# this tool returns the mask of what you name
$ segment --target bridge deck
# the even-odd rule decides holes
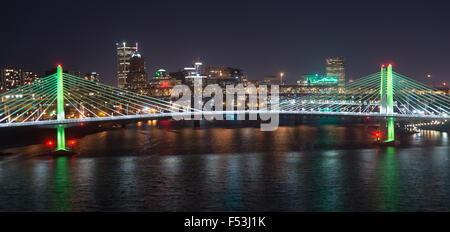
[[[362,117],[385,118],[389,118],[389,117],[401,119],[419,119],[442,120],[446,120],[450,119],[450,116],[430,115],[421,115],[415,114],[411,115],[405,114],[391,114],[369,113],[347,112],[322,112],[310,111],[312,112],[304,111],[217,111],[219,112],[212,111],[208,112],[174,113],[160,113],[150,114],[130,115],[122,116],[102,117],[98,117],[78,119],[52,120],[6,123],[1,123],[0,128],[11,127],[34,126],[46,126],[50,125],[73,124],[93,122],[109,122],[127,120],[146,120],[162,118],[170,118],[175,116],[186,117],[200,115],[206,116],[223,115],[252,114],[271,114],[288,115],[311,116],[347,117]]]

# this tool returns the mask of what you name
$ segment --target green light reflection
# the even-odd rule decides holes
[[[378,210],[380,211],[387,212],[385,211],[391,212],[398,211],[399,182],[397,162],[396,155],[396,147],[387,147],[385,151],[380,160],[379,179],[380,196],[378,197],[379,201],[379,205]]]
[[[52,211],[64,212],[70,210],[71,206],[70,199],[70,192],[69,190],[70,184],[69,180],[68,159],[67,157],[57,157],[55,161],[55,166],[53,186],[53,191],[52,198],[53,206]]]

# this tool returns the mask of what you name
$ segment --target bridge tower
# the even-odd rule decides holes
[[[380,114],[389,115],[394,115],[393,86],[393,71],[392,66],[390,63],[388,66],[382,65],[381,70],[380,99]],[[395,127],[394,122],[395,124],[394,118],[389,116],[384,120],[380,123],[382,124],[381,128],[383,129],[383,134],[387,135],[385,142],[391,142],[395,141]]]
[[[57,68],[57,76],[56,74],[57,80],[57,120],[60,121],[65,119],[64,104],[64,97],[63,76],[63,70],[61,65],[58,65]],[[56,151],[67,151],[67,149],[65,145],[65,126],[63,125],[57,125],[57,146]]]

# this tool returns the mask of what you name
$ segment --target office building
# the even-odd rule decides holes
[[[120,88],[124,88],[126,87],[128,74],[130,71],[130,60],[132,57],[134,53],[138,51],[138,44],[136,43],[133,45],[129,45],[125,42],[121,43],[116,43],[117,55],[117,71],[118,87]]]
[[[338,80],[338,86],[342,88],[345,84],[345,62],[344,58],[338,57],[336,58],[327,58],[326,61],[326,77],[329,78],[337,78]]]
[[[147,82],[147,75],[145,65],[145,61],[144,59],[138,51],[135,51],[129,60],[129,64],[127,76],[126,80],[125,89],[139,93],[143,91],[142,90],[146,88]]]

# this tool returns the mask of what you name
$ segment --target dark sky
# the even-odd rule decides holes
[[[141,52],[146,59],[149,76],[159,67],[172,71],[190,65],[192,60],[198,57],[206,64],[231,66],[241,68],[248,74],[250,79],[258,79],[284,71],[291,83],[304,73],[324,72],[324,58],[331,56],[344,56],[347,62],[347,77],[356,78],[379,71],[379,64],[392,62],[396,71],[423,81],[426,73],[432,73],[437,83],[450,80],[450,1],[347,1],[343,0],[325,1],[244,1],[225,0],[143,1],[16,1],[2,1],[0,8],[0,41],[2,45],[0,51],[0,66],[11,65],[18,68],[30,69],[42,73],[60,63],[67,69],[85,72],[96,71],[100,73],[102,83],[116,84],[115,43],[120,41],[139,42]]]

